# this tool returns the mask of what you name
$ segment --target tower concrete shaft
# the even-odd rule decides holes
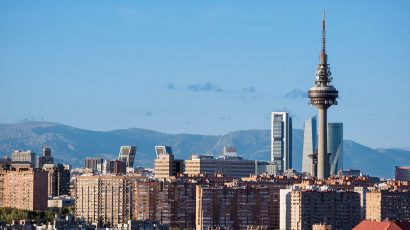
[[[331,83],[332,79],[331,75],[330,68],[327,62],[326,46],[325,25],[325,18],[323,14],[322,27],[322,50],[320,56],[320,62],[317,66],[316,77],[314,85],[308,92],[308,96],[310,99],[310,103],[318,108],[319,112],[318,142],[317,169],[317,179],[324,179],[328,178],[329,174],[329,162],[327,150],[327,109],[331,106],[337,103],[338,91],[333,87]]]
[[[319,119],[318,146],[317,167],[317,177],[321,179],[327,178],[329,175],[329,163],[327,151],[327,108],[319,108]]]

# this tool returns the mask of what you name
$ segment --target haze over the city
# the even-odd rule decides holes
[[[327,51],[334,84],[339,91],[339,104],[329,109],[329,122],[344,122],[344,137],[374,147],[409,147],[410,127],[410,75],[410,25],[409,2],[337,1],[276,2],[270,1],[202,1],[198,2],[162,1],[157,2],[107,1],[56,2],[52,1],[0,1],[0,123],[14,123],[25,119],[51,121],[91,130],[107,130],[136,127],[172,133],[224,134],[230,131],[248,129],[270,129],[270,111],[289,111],[293,117],[294,128],[302,128],[304,120],[317,113],[317,108],[308,105],[307,91],[313,84],[316,65],[319,61],[322,11],[326,9],[327,37]]]

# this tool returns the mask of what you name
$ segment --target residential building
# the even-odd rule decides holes
[[[332,225],[333,229],[350,230],[359,223],[361,219],[360,208],[360,197],[358,193],[349,191],[324,191],[302,190],[295,190],[291,192],[291,222],[290,229],[302,229],[311,230],[313,225],[326,223],[328,225]]]
[[[275,171],[275,175],[279,175],[288,169],[292,169],[292,120],[288,112],[272,112],[271,131],[271,160],[274,164],[276,168]]]
[[[36,210],[43,211],[47,209],[47,172],[38,169],[30,168],[22,168],[16,169],[12,168],[11,170],[0,170],[0,207],[10,207],[19,209],[30,210]]]
[[[63,164],[44,164],[42,169],[48,172],[48,196],[54,196],[69,195],[70,191],[70,171],[66,169],[65,169]]]
[[[366,220],[372,220],[381,221],[387,219],[391,220],[410,221],[410,190],[391,190],[377,190],[376,191],[366,192]]]
[[[217,227],[221,229],[277,229],[279,226],[279,188],[275,186],[260,186],[256,185],[240,186],[224,186],[212,187],[208,185],[197,185],[196,190],[196,229],[213,229]]]
[[[330,153],[329,162],[330,166],[330,175],[337,175],[337,173],[341,170],[343,170],[343,123],[328,123],[327,134],[328,145],[327,146],[328,153]]]
[[[121,223],[126,223],[127,220],[133,219],[132,212],[132,205],[133,207],[132,198],[133,183],[141,177],[136,176],[100,175],[85,175],[74,178],[75,200],[75,214],[76,218],[80,218],[92,223],[97,223],[98,227],[107,226],[116,226]]]

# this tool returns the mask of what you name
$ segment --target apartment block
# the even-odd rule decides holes
[[[360,196],[358,193],[349,191],[311,191],[313,190],[299,191],[296,190],[291,192],[291,214],[290,229],[302,229],[311,230],[313,225],[322,224],[331,225],[335,229],[342,229],[350,230],[361,221]]]
[[[197,185],[196,190],[196,229],[279,229],[279,187],[256,186],[225,186],[211,187],[207,185]]]
[[[408,221],[410,220],[410,190],[404,190],[403,191],[397,190],[391,190],[393,191],[386,190],[366,192],[366,219],[369,220],[381,221],[387,218],[391,220]]]
[[[38,210],[43,211],[47,209],[47,172],[37,169],[29,168],[25,168],[13,169],[9,170],[0,170],[0,207],[10,207],[19,209],[30,210]]]

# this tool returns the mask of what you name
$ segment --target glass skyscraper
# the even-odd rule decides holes
[[[313,155],[317,149],[317,119],[315,115],[314,117],[307,119],[304,124],[304,131],[303,146],[302,167],[302,172],[308,172],[312,174],[312,172],[310,172],[310,166],[311,160],[308,155]]]
[[[275,168],[274,170],[276,175],[281,174],[286,170],[292,168],[292,120],[288,112],[272,112],[271,129],[271,160],[273,163]]]
[[[343,123],[328,123],[328,134],[327,132],[328,144],[327,149],[330,154],[329,160],[330,170],[330,175],[335,175],[337,174],[339,170],[343,170]]]

